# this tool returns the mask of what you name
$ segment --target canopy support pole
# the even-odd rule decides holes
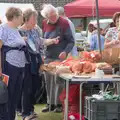
[[[96,12],[97,24],[98,37],[99,50],[99,51],[102,55],[101,45],[100,32],[99,17],[99,11],[98,0],[96,0]]]

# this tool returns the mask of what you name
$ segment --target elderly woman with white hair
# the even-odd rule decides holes
[[[58,60],[62,61],[62,60],[66,59],[67,56],[69,52],[71,52],[72,49],[74,45],[74,40],[69,24],[67,20],[61,17],[60,18],[57,10],[54,6],[50,4],[46,4],[45,6],[44,4],[42,11],[41,10],[41,14],[45,19],[43,21],[42,25],[43,25],[42,27],[44,38],[48,39],[49,38],[59,37],[59,41],[58,43],[53,45],[49,45],[46,50],[46,57],[45,62],[47,63]],[[54,106],[55,101],[55,97],[56,85],[57,85],[58,89],[58,91],[57,95],[59,96],[59,95],[63,87],[64,86],[60,86],[60,84],[56,84],[55,84],[53,80],[52,96],[51,99],[52,97],[51,104],[52,102],[51,110],[54,110],[56,113],[59,109],[59,97],[57,99],[57,106],[58,107]],[[46,82],[47,100],[47,106],[42,111],[42,112],[46,112],[48,111],[50,106],[49,107],[50,101],[50,83],[50,77],[51,77],[47,72],[46,75]],[[59,81],[57,78],[57,82]]]
[[[21,100],[19,104],[18,102],[18,106],[17,111],[22,112],[22,114],[23,120],[29,120],[34,118],[37,117],[35,112],[34,111],[34,103],[35,103],[38,90],[41,86],[40,86],[39,82],[41,79],[39,72],[40,74],[40,68],[43,63],[42,57],[44,54],[44,44],[47,45],[53,44],[56,42],[56,38],[50,39],[48,39],[43,42],[43,38],[41,38],[41,35],[39,31],[40,31],[38,26],[37,25],[37,19],[38,15],[37,11],[30,9],[26,9],[23,13],[23,25],[19,28],[19,32],[22,37],[27,38],[25,39],[26,45],[28,47],[26,47],[29,54],[28,53],[27,59],[25,63],[25,70],[23,83],[22,90],[22,95],[20,99]],[[21,104],[22,102],[22,106]]]

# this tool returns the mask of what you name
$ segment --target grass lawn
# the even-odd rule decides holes
[[[50,112],[44,113],[42,113],[41,110],[45,105],[43,104],[38,104],[36,105],[35,106],[35,112],[38,114],[39,118],[38,120],[63,120],[63,113],[56,113],[52,112],[48,113]],[[22,120],[21,116],[20,118],[19,116],[17,120]]]

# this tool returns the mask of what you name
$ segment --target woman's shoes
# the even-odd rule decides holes
[[[28,116],[24,117],[23,120],[38,120],[37,117],[38,119],[38,115],[34,112],[33,112]]]
[[[56,107],[54,110],[55,113],[59,113],[62,112],[62,107]]]
[[[47,103],[47,106],[42,109],[42,112],[49,112],[49,108],[51,112],[52,111],[57,113],[62,112],[62,107],[63,106],[59,105],[56,106],[52,104],[51,107],[51,110],[50,108],[50,107]]]
[[[54,105],[51,105],[51,110],[50,107],[50,105],[48,103],[42,110],[42,112],[49,112],[49,110],[50,108],[50,111],[52,111],[56,108],[55,107]]]

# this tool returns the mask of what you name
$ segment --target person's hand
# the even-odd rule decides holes
[[[25,37],[21,37],[26,41],[27,41],[27,37],[23,36]]]
[[[67,56],[66,52],[61,52],[59,56],[59,59],[64,60]]]
[[[43,63],[41,66],[40,64],[39,71],[43,72],[45,67]]]
[[[53,43],[54,44],[58,44],[59,42],[59,37],[60,39],[59,35],[58,37],[52,39]]]
[[[0,76],[2,76],[2,68],[0,66]]]
[[[118,39],[117,41],[116,39],[115,44],[119,44],[120,42]]]
[[[54,44],[58,44],[59,42],[59,40],[55,39],[53,41]]]
[[[54,44],[58,44],[59,42],[59,37],[55,37],[57,38],[51,38],[53,39],[50,38],[45,40],[44,44],[47,46]]]
[[[120,41],[118,40],[112,40],[112,44],[115,45],[120,43]]]
[[[42,60],[44,63],[45,58],[46,57],[42,56]]]

